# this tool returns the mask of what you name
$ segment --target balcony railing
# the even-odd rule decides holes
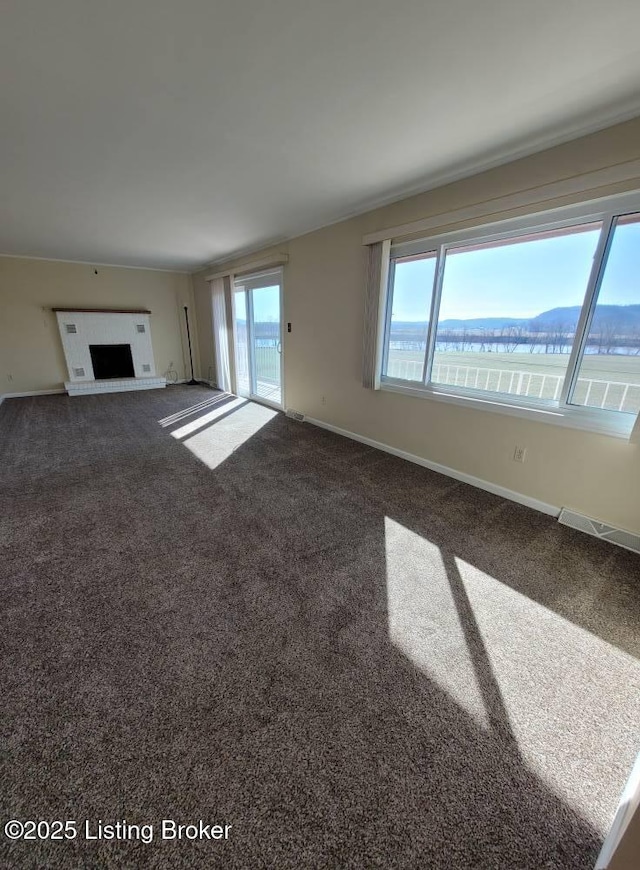
[[[454,363],[433,363],[432,381],[442,386],[453,386],[546,400],[558,400],[565,375],[510,369],[490,368],[482,366],[467,366]],[[578,378],[574,394],[574,403],[609,410],[635,412],[640,406],[640,384],[602,379]],[[422,381],[422,363],[415,360],[404,360],[395,358],[389,360],[387,371],[389,377],[405,380]]]

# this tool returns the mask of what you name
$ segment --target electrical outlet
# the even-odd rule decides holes
[[[525,462],[526,454],[526,448],[524,447],[516,446],[513,456],[513,460],[516,462],[523,463]]]

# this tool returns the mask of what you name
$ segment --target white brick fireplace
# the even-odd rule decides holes
[[[150,312],[145,310],[115,310],[111,309],[79,310],[55,308],[56,314],[70,380],[64,383],[69,396],[143,389],[163,388],[166,384],[166,378],[156,376],[151,336]]]

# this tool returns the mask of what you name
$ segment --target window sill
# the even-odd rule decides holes
[[[546,406],[520,403],[516,404],[503,396],[489,397],[463,394],[459,392],[449,392],[444,388],[424,387],[418,384],[405,383],[387,379],[381,381],[381,390],[452,404],[471,409],[517,417],[542,423],[587,431],[619,438],[628,441],[636,420],[636,415],[567,406],[561,407],[550,405]]]

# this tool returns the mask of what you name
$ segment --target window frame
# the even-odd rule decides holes
[[[487,222],[464,229],[408,241],[392,241],[389,260],[389,276],[386,289],[383,349],[381,358],[380,389],[541,421],[628,438],[639,415],[572,404],[573,397],[615,230],[616,219],[626,214],[640,212],[640,190],[623,194],[550,210],[538,211],[499,221]],[[438,384],[431,381],[447,250],[467,244],[491,243],[528,234],[566,228],[590,222],[602,223],[560,394],[558,400],[538,399],[491,391]],[[430,316],[423,368],[423,380],[415,381],[390,377],[385,374],[387,367],[392,316],[395,261],[404,257],[435,252],[437,258],[432,288]]]

